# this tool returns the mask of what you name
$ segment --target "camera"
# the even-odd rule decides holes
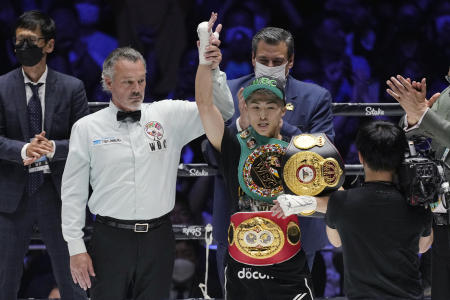
[[[444,208],[448,209],[448,205],[447,201],[450,200],[450,190],[448,181],[446,180],[444,171],[448,166],[442,161],[434,159],[434,153],[428,146],[428,149],[416,148],[415,143],[422,143],[428,141],[422,137],[414,137],[414,139],[408,142],[408,148],[405,155],[405,159],[400,166],[398,174],[399,186],[406,199],[407,203],[413,206],[421,205],[427,207],[436,208],[440,199]]]

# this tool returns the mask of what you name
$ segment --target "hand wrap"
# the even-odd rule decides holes
[[[311,196],[302,196],[286,194],[283,194],[279,196],[278,195],[277,200],[281,207],[285,216],[288,216],[294,214],[299,214],[305,212],[315,211],[317,206],[317,202],[315,197]]]
[[[198,47],[199,55],[199,64],[206,65],[210,65],[212,61],[207,61],[205,58],[206,47],[209,46],[209,39],[211,34],[214,34],[217,39],[219,38],[219,33],[217,32],[211,33],[213,32],[208,32],[208,22],[204,22],[200,23],[197,28],[198,37],[200,42],[199,49]]]

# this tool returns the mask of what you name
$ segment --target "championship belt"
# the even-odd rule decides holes
[[[228,231],[228,250],[231,257],[240,263],[257,266],[262,266],[280,263],[290,259],[301,249],[300,238],[301,234],[298,222],[298,217],[294,215],[289,216],[284,219],[272,216],[272,212],[239,212],[231,215],[230,225]]]
[[[238,169],[238,174],[239,184],[241,188],[250,198],[271,203],[276,197],[283,192],[283,187],[281,175],[282,169],[282,165],[281,161],[288,143],[278,139],[265,137],[258,134],[253,128],[250,127],[236,135],[241,147],[241,154]]]
[[[292,138],[290,143],[286,150],[286,154],[283,158],[283,177],[285,193],[300,195],[304,195],[315,196],[321,193],[327,193],[338,189],[343,184],[345,177],[344,170],[344,162],[335,146],[330,141],[326,135],[322,133],[314,134],[301,134]]]

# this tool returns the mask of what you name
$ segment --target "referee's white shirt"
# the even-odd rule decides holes
[[[174,208],[177,172],[182,146],[204,133],[196,103],[178,100],[164,100],[148,104],[141,104],[141,120],[137,122],[115,120],[118,109],[111,101],[109,107],[82,118],[73,125],[70,140],[68,156],[62,180],[62,228],[64,239],[67,241],[70,255],[86,252],[82,230],[85,224],[86,202],[92,213],[124,220],[144,220],[156,218],[168,213]],[[226,82],[226,75],[216,70],[213,74],[213,95],[217,106],[226,120],[234,114],[233,100]],[[93,191],[88,201],[89,184],[91,184]]]

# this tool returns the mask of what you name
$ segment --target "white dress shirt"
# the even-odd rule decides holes
[[[407,114],[405,114],[403,121],[403,128],[405,132],[407,132],[417,128],[419,128],[420,124],[421,124],[423,119],[425,115],[428,111],[431,108],[427,108],[420,118],[418,122],[414,125],[410,127],[407,121]]]
[[[64,239],[67,241],[70,255],[86,252],[82,229],[85,224],[85,208],[87,203],[92,213],[124,220],[144,220],[157,218],[171,211],[174,207],[177,173],[182,147],[204,133],[197,107],[195,102],[175,100],[164,100],[148,104],[141,104],[141,118],[139,122],[124,121],[120,122],[116,120],[118,108],[111,102],[109,107],[82,118],[75,123],[71,133],[68,156],[62,180],[62,227]],[[220,104],[222,115],[228,118],[234,114],[233,99],[226,83],[226,76],[222,73],[215,76],[213,92],[216,102]],[[88,201],[88,185],[91,184],[93,191]]]

